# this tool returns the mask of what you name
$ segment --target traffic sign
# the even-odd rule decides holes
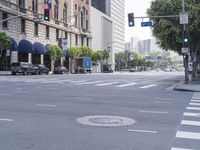
[[[180,24],[188,24],[188,13],[186,12],[182,12],[179,14],[180,20]]]
[[[150,21],[148,22],[141,22],[141,27],[152,26],[152,22]]]
[[[184,53],[189,53],[189,48],[185,47],[182,47],[181,52]]]

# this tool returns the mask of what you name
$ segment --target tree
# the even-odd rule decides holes
[[[182,37],[183,33],[183,30],[182,25],[179,24],[179,17],[176,17],[172,18],[150,18],[153,22],[153,35],[158,39],[160,47],[164,49],[168,49],[173,50],[181,54],[181,49],[183,41]],[[191,0],[185,0],[185,9],[189,14],[189,22],[188,27],[187,27],[190,34],[190,41],[192,52],[200,54],[200,27],[199,29],[200,23],[200,18],[199,14],[200,10],[200,2],[195,2]],[[151,8],[147,10],[147,14],[150,16],[159,16],[178,15],[182,10],[182,5],[180,0],[154,0],[151,4]]]
[[[0,32],[0,58],[2,55],[3,49],[5,49],[9,48],[11,39],[10,38],[5,32]]]
[[[60,59],[62,56],[62,49],[57,45],[49,45],[47,49],[47,54],[50,56],[51,60],[51,72],[54,68],[54,66],[56,59]]]
[[[89,47],[85,46],[80,46],[82,47],[79,47],[81,52],[80,56],[85,57],[90,57],[91,58],[93,54],[93,50]]]
[[[79,47],[70,47],[68,50],[68,55],[71,60],[70,59],[70,63],[71,69],[70,69],[72,73],[72,69],[73,67],[72,66],[74,62],[74,58],[79,57],[81,55],[81,51]]]

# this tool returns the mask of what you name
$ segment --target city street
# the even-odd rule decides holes
[[[25,76],[21,75],[11,76],[0,76],[0,149],[5,150],[185,150],[196,150],[200,149],[199,141],[200,137],[199,129],[200,127],[200,114],[196,112],[200,111],[200,94],[191,92],[175,91],[173,89],[174,85],[179,83],[184,80],[184,72],[135,72],[133,73],[122,73],[77,74],[55,75],[31,75]]]

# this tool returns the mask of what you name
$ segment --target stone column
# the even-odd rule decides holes
[[[39,63],[44,64],[44,55],[40,55],[40,60],[41,62]]]
[[[28,53],[28,62],[31,63],[32,63],[32,54],[30,53]]]

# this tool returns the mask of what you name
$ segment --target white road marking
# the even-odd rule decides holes
[[[182,115],[185,116],[198,117],[200,117],[200,113],[192,113],[186,112]]]
[[[86,80],[82,80],[78,81],[71,81],[68,83],[80,83],[88,81]]]
[[[57,105],[45,104],[36,104],[36,106],[47,107],[57,107]]]
[[[154,103],[161,104],[172,104],[172,102],[168,102],[158,101],[154,101]]]
[[[0,119],[0,121],[4,121],[11,122],[14,120],[12,119]]]
[[[171,101],[175,99],[167,98],[155,98],[155,100],[162,100]]]
[[[4,93],[0,93],[0,96],[11,96],[11,94]]]
[[[193,100],[192,98],[191,102],[200,102],[200,100]]]
[[[120,83],[118,82],[109,82],[107,83],[95,84],[95,86],[102,86],[115,84]]]
[[[181,124],[184,125],[198,126],[200,126],[200,121],[192,121],[186,120],[182,120]]]
[[[123,84],[115,86],[116,87],[120,87],[118,88],[122,87],[126,87],[138,84],[139,83],[126,83],[128,84]]]
[[[136,132],[149,133],[157,134],[158,132],[157,131],[143,130],[138,130],[128,129],[129,132]]]
[[[87,85],[92,84],[101,83],[105,81],[91,81],[93,82],[89,82],[79,83],[76,84],[80,85]]]
[[[147,113],[160,114],[168,114],[168,112],[164,112],[156,111],[138,111],[142,113]]]
[[[158,85],[152,84],[149,85],[140,87],[138,88],[143,89],[144,89],[157,86]]]
[[[189,105],[191,105],[200,106],[200,103],[189,103]]]
[[[200,108],[198,107],[186,107],[187,110],[200,110]]]
[[[200,133],[194,132],[187,132],[181,131],[177,131],[176,136],[178,138],[191,139],[200,140]]]
[[[193,150],[195,149],[190,149],[180,148],[172,147],[171,150]]]

